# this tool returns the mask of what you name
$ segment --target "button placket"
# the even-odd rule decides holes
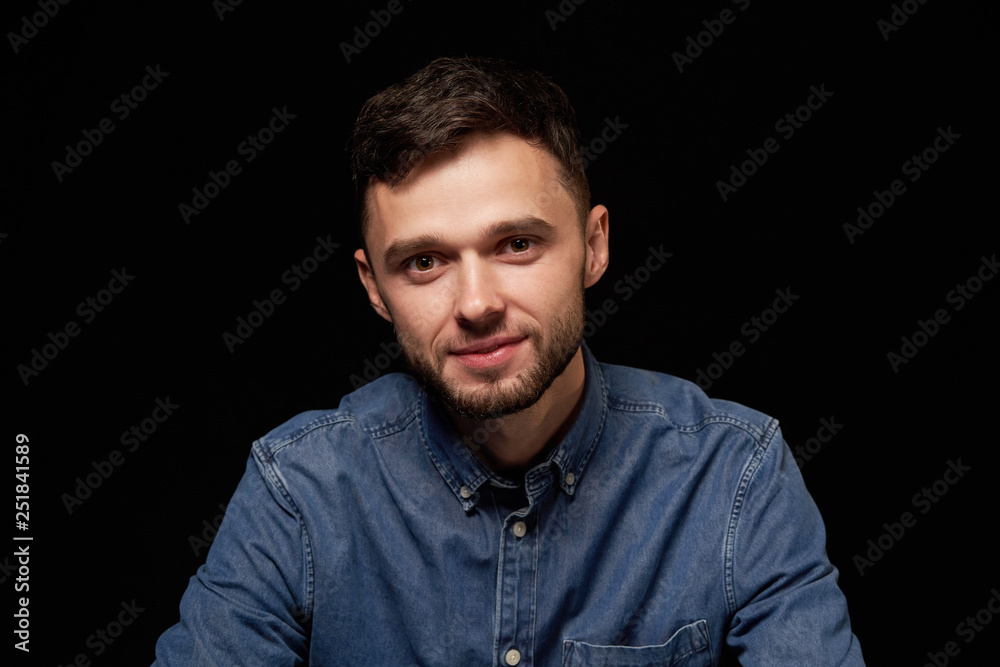
[[[531,663],[532,646],[534,646],[534,602],[537,590],[537,539],[530,529],[533,518],[522,516],[526,509],[509,514],[501,527],[499,571],[497,594],[498,612],[495,639],[500,665],[519,665]]]

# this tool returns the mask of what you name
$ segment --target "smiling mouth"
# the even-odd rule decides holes
[[[452,351],[452,354],[459,356],[482,354],[488,354],[497,350],[508,346],[515,345],[526,339],[526,335],[517,336],[515,335],[508,335],[504,336],[491,336],[484,341],[480,347],[476,348],[469,347]]]
[[[456,358],[467,367],[477,369],[498,366],[511,360],[527,339],[527,335],[519,339],[509,340],[479,348],[453,353]]]

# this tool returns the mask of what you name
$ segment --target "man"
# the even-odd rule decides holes
[[[254,443],[250,461],[207,558],[181,601],[181,622],[160,637],[157,665],[677,665],[862,665],[864,660],[825,548],[824,526],[774,419],[733,403],[709,400],[696,385],[667,375],[598,363],[582,340],[585,289],[599,281],[608,264],[609,213],[603,205],[591,207],[574,113],[563,92],[541,74],[487,59],[440,59],[365,103],[354,131],[352,161],[359,198],[362,246],[354,257],[373,309],[392,324],[413,376],[392,373],[346,396],[337,410],[302,414]]]

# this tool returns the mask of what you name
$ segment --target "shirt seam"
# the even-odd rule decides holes
[[[277,466],[272,457],[265,460],[260,457],[258,446],[263,447],[259,441],[255,445],[255,452],[258,456],[259,470],[263,477],[274,486],[274,487],[288,503],[298,522],[300,529],[306,568],[306,577],[301,625],[311,624],[313,615],[315,585],[312,547],[308,529],[301,511],[290,494],[287,483]]]
[[[651,412],[659,414],[669,419],[668,414],[661,404],[649,402],[640,402],[624,400],[608,396],[607,403],[609,408],[624,412]]]
[[[713,414],[705,417],[698,422],[688,425],[677,425],[679,431],[687,433],[692,433],[714,424],[725,424],[737,427],[744,431],[754,439],[758,444],[767,438],[769,433],[772,428],[771,423],[777,421],[772,418],[768,418],[768,423],[763,430],[751,421],[739,417],[731,414]]]
[[[724,577],[727,611],[730,618],[734,616],[737,612],[734,565],[735,557],[735,543],[738,526],[750,487],[754,480],[765,455],[769,450],[780,422],[772,417],[767,424],[761,438],[757,439],[757,444],[744,467],[740,479],[734,498],[724,546]]]
[[[417,419],[420,414],[419,398],[411,404],[406,413],[401,416],[397,421],[375,427],[363,427],[362,429],[374,440],[390,436],[405,430]]]
[[[686,424],[679,424],[674,421],[666,409],[659,403],[630,401],[614,398],[609,396],[608,401],[609,408],[628,413],[644,412],[657,414],[663,417],[681,432],[686,433],[693,433],[709,425],[722,423],[737,427],[746,432],[757,441],[763,440],[770,426],[766,426],[763,430],[751,421],[729,413],[717,413],[707,415],[697,422]]]
[[[273,442],[266,442],[266,438],[260,439],[260,455],[263,461],[270,461],[282,450],[314,431],[326,427],[334,426],[341,423],[351,423],[360,426],[356,417],[352,412],[343,412],[339,410],[315,419],[302,426],[292,434],[285,436]],[[376,427],[359,427],[373,439],[378,439],[392,435],[406,429],[415,418],[418,413],[417,407],[411,407],[398,421]]]
[[[296,442],[315,430],[345,422],[356,423],[354,415],[350,413],[342,414],[331,413],[316,419],[299,428],[295,433],[281,438],[273,442],[266,442],[266,437],[257,440],[258,452],[262,462],[270,462],[280,451]]]
[[[490,470],[473,455],[469,457],[472,467],[473,477],[467,478],[463,477],[463,473],[469,473],[459,469],[459,464],[452,457],[462,458],[456,453],[456,448],[465,447],[460,440],[453,442],[449,448],[444,445],[443,439],[434,437],[430,430],[428,411],[430,407],[427,403],[431,398],[417,398],[413,417],[419,419],[417,434],[420,442],[432,465],[459,500],[465,510],[469,511],[478,506],[480,498],[479,487],[487,481],[497,482],[505,488],[511,488],[509,482]],[[461,497],[461,487],[468,488],[471,495],[467,498]]]
[[[593,438],[587,447],[580,455],[574,466],[570,460],[564,461],[560,459],[557,463],[560,469],[560,487],[570,496],[574,495],[579,487],[579,480],[574,480],[574,485],[567,485],[565,481],[566,472],[563,468],[563,463],[581,479],[584,475],[584,471],[588,466],[590,460],[600,443],[607,423],[608,410],[612,401],[608,391],[604,372],[600,365],[595,358],[593,366],[595,370],[593,380],[597,382],[597,395],[600,414],[594,426],[595,430]]]

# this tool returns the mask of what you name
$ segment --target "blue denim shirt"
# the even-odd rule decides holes
[[[524,665],[682,665],[686,667],[733,664],[775,666],[864,665],[859,642],[851,631],[846,602],[825,551],[825,526],[774,419],[734,403],[709,399],[695,384],[668,375],[596,362],[586,343],[584,404],[570,431],[547,459],[516,480],[497,475],[480,461],[412,377],[390,374],[346,396],[337,410],[305,412],[254,443],[248,465],[208,555],[181,600],[181,621],[163,634],[156,646],[157,665]],[[486,441],[490,422],[468,442]]]

